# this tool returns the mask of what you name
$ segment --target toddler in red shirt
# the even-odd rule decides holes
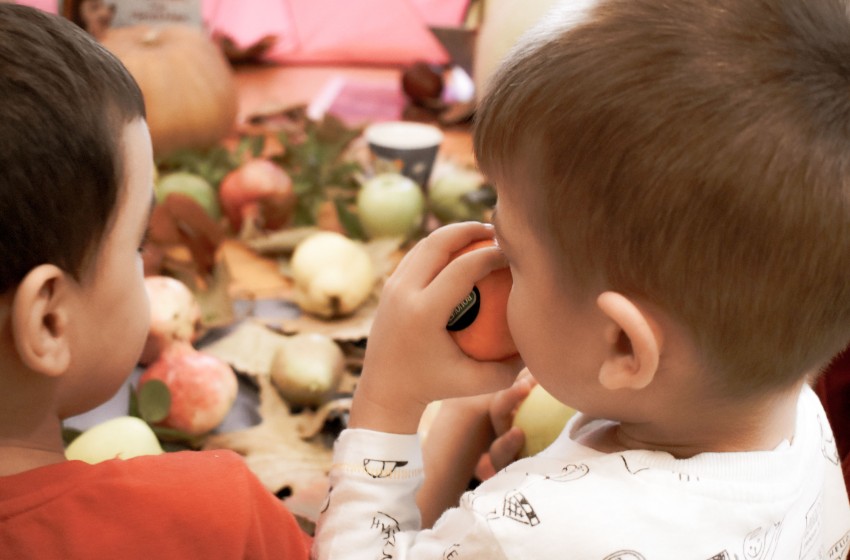
[[[61,431],[63,419],[89,410],[110,398],[125,381],[136,362],[147,335],[149,311],[140,252],[153,202],[153,159],[142,94],[132,77],[118,60],[72,22],[23,6],[0,2],[0,316],[0,558],[267,558],[306,559],[310,543],[282,502],[265,489],[234,452],[185,452],[92,464],[65,460]]]

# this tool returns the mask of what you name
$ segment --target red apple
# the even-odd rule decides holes
[[[210,432],[222,422],[232,408],[238,392],[238,383],[236,375],[230,366],[218,358],[201,352],[184,342],[175,342],[160,357],[143,372],[138,383],[138,390],[151,380],[158,380],[164,383],[169,390],[171,399],[168,415],[160,424],[192,435],[200,435]]]
[[[259,228],[278,229],[288,224],[295,210],[296,197],[290,176],[277,163],[264,159],[252,159],[225,176],[219,187],[219,196],[222,208],[233,231],[238,232],[242,231],[243,223],[250,220]]]
[[[157,359],[167,347],[176,341],[192,343],[200,331],[201,311],[195,295],[183,282],[167,276],[153,275],[145,278],[145,285],[150,303],[151,319],[149,333],[139,363],[143,365],[148,365]]]

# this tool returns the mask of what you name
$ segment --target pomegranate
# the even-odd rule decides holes
[[[217,358],[194,349],[190,344],[183,342],[175,342],[152,364],[142,374],[138,383],[139,390],[149,381],[158,380],[164,383],[169,390],[171,399],[168,415],[160,424],[192,435],[200,435],[210,432],[222,422],[232,408],[238,394],[238,381],[235,373],[229,365]]]
[[[290,176],[276,163],[265,159],[252,159],[226,175],[220,184],[219,195],[222,208],[233,231],[240,232],[247,221],[261,229],[279,229],[288,224],[294,212],[296,201],[296,197]]]
[[[153,275],[145,278],[145,286],[150,301],[151,319],[149,333],[139,363],[145,365],[152,363],[175,341],[194,342],[199,334],[201,323],[201,311],[195,295],[183,282],[167,276]]]

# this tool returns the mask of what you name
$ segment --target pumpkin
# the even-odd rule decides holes
[[[525,32],[536,24],[555,4],[556,0],[529,0],[525,2],[516,2],[512,0],[484,0],[484,17],[478,31],[473,65],[475,87],[480,97],[485,90],[489,79],[503,58]]]
[[[199,30],[188,25],[175,24],[160,26],[135,25],[110,29],[101,43],[121,60],[139,84],[145,99],[148,123],[155,155],[159,157],[180,149],[203,149],[216,144],[234,128],[238,109],[237,91],[233,72],[223,54],[210,38]]]

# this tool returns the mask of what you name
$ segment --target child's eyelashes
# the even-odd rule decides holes
[[[140,254],[144,249],[150,237],[150,227],[147,227],[145,230],[137,250]]]

